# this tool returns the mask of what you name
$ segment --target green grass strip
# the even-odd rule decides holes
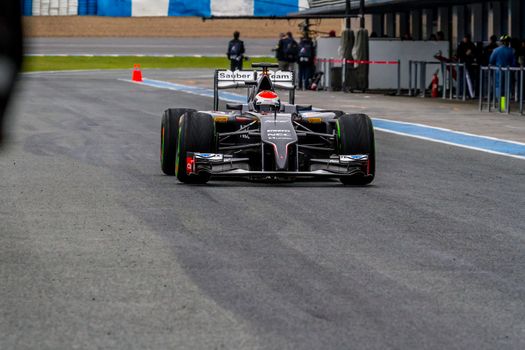
[[[110,56],[97,56],[93,57],[75,56],[26,56],[24,60],[23,72],[48,71],[75,70],[123,69],[132,69],[135,64],[140,64],[142,69],[148,69],[157,68],[164,69],[187,68],[202,68],[215,69],[228,68],[230,64],[226,57],[155,57],[147,56],[143,57],[125,56],[114,57]],[[267,58],[255,58],[250,61],[245,62],[245,68],[249,68],[252,62],[276,62],[275,58],[265,57]]]

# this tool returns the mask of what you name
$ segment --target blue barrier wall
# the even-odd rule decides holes
[[[169,5],[168,12],[168,16],[196,16],[207,17],[211,16],[211,9],[210,0],[194,0],[190,1],[186,0],[170,0]]]
[[[254,16],[285,16],[290,13],[294,12],[298,12],[298,0],[274,0],[276,1],[268,0],[254,0]]]
[[[132,8],[131,0],[98,0],[98,5],[97,14],[100,16],[125,17],[129,17],[133,14],[131,10]]]
[[[38,0],[21,0],[22,13],[27,16],[67,15],[124,17],[137,16],[188,16],[209,17],[213,15],[224,16],[285,16],[290,13],[299,11],[299,3],[305,3],[304,0],[64,0],[60,1]],[[1,1],[13,1],[11,0],[0,0]]]
[[[25,1],[21,2],[22,8],[22,14],[25,16],[31,16],[32,14],[33,9],[32,8],[33,5],[32,0],[23,0]]]

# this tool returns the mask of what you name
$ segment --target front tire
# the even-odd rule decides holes
[[[340,177],[341,182],[346,185],[366,185],[371,183],[375,176],[375,140],[373,127],[371,119],[366,114],[345,114],[338,118],[337,123],[338,126],[339,154],[344,155],[351,155],[364,154],[368,155],[368,163],[362,174],[349,177]]]
[[[179,127],[179,120],[182,115],[187,112],[194,111],[193,109],[181,108],[174,108],[172,109],[168,109],[164,111],[161,122],[161,139],[160,156],[161,168],[164,174],[171,176],[175,176],[175,164],[176,158]]]
[[[210,114],[195,112],[188,112],[183,115],[179,122],[179,134],[176,164],[176,173],[178,180],[184,183],[202,184],[209,181],[211,174],[206,172],[202,172],[198,174],[188,174],[187,169],[187,152],[215,153],[217,141],[216,142],[215,123],[213,118]]]

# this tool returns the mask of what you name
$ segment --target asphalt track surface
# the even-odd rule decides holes
[[[371,187],[342,187],[337,181],[284,184],[212,181],[208,186],[187,186],[161,174],[158,159],[160,114],[167,106],[188,106],[204,109],[212,105],[209,98],[125,83],[115,78],[127,78],[128,72],[29,75],[23,78],[14,112],[15,124],[9,146],[0,153],[1,188],[0,215],[0,349],[84,349],[107,348],[136,349],[192,348],[197,349],[519,349],[525,348],[525,161],[377,132],[378,176]]]
[[[214,56],[225,56],[230,38],[113,38],[27,38],[25,45],[25,53],[29,55],[168,55],[189,56],[193,55]],[[272,50],[276,43],[276,39],[245,39],[246,52],[247,56],[273,56]]]

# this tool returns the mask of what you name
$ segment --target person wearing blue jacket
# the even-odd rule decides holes
[[[514,67],[517,65],[516,60],[514,49],[510,47],[511,39],[508,35],[504,35],[499,39],[502,45],[494,50],[490,57],[489,63],[491,66],[506,67]],[[496,70],[495,77],[496,91],[496,95],[498,98],[501,96],[500,85],[504,86],[504,81],[500,84],[500,72]]]

